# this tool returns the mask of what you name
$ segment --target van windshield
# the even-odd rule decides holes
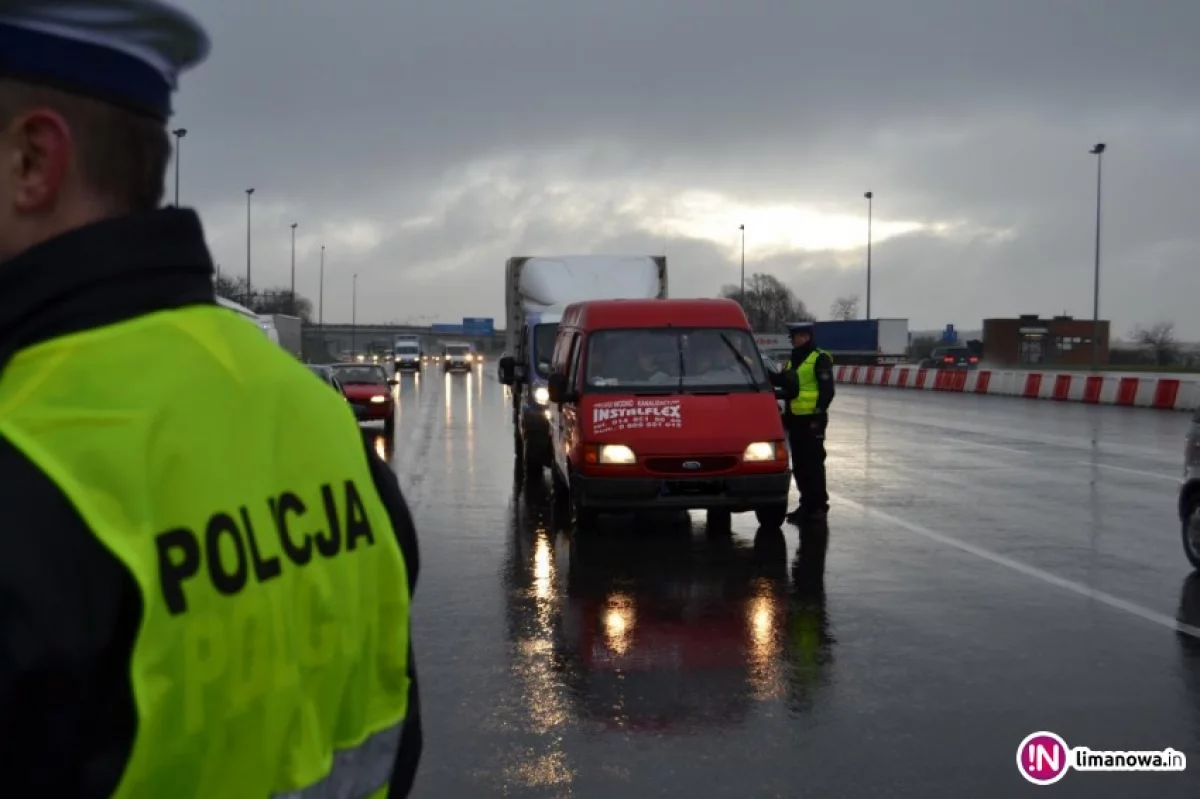
[[[762,361],[750,334],[744,330],[711,328],[600,330],[590,336],[586,368],[586,382],[589,389],[707,392],[757,391],[770,389]]]
[[[543,377],[548,377],[550,370],[550,363],[553,353],[558,327],[558,323],[546,323],[535,325],[533,338],[534,342],[533,355],[537,374]]]

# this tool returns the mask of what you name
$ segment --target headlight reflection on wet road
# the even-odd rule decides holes
[[[466,469],[468,477],[472,478],[472,484],[475,473],[475,466],[476,462],[475,451],[475,394],[473,383],[477,383],[474,373],[470,372],[465,377],[467,384],[464,393],[466,400],[466,423],[467,427],[466,434],[467,460]]]
[[[748,653],[749,679],[755,698],[759,700],[776,699],[786,691],[781,668],[780,614],[785,612],[770,581],[760,578],[753,586],[754,594],[747,602],[747,627],[749,632]]]
[[[554,663],[554,623],[560,604],[555,587],[557,573],[550,530],[540,524],[534,535],[533,556],[530,560],[532,583],[531,594],[535,604],[534,622],[530,636],[517,641],[516,654],[513,670],[515,678],[525,686],[522,694],[526,707],[529,732],[541,736],[549,736],[537,753],[505,766],[505,780],[529,787],[567,786],[574,780],[575,773],[561,744],[561,739],[553,734],[569,722],[570,718]]]
[[[614,593],[608,597],[603,619],[604,623],[605,642],[609,650],[618,655],[626,655],[632,648],[636,617],[633,599],[629,595],[622,593]]]

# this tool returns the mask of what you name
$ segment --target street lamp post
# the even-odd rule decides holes
[[[292,236],[291,241],[291,277],[290,298],[291,312],[293,316],[296,315],[295,273],[295,240],[298,223],[291,223]]]
[[[252,304],[251,263],[251,198],[256,189],[249,188],[245,190],[247,198],[247,254],[246,277],[246,307],[253,309]]]
[[[323,328],[323,278],[325,255],[325,245],[321,245],[320,259],[319,282],[319,289],[318,326]]]
[[[746,304],[745,291],[745,226],[742,224],[738,226],[741,233],[741,273],[740,300],[744,309]]]
[[[1092,370],[1097,371],[1099,364],[1100,332],[1099,302],[1100,290],[1101,233],[1102,163],[1102,156],[1107,146],[1103,143],[1097,143],[1089,152],[1097,157],[1096,212],[1094,263],[1093,329],[1091,353],[1092,357]]]
[[[351,352],[357,357],[356,334],[356,307],[357,285],[357,275],[355,272],[352,279],[352,343]]]
[[[865,318],[870,321],[871,317],[872,257],[872,232],[873,210],[873,191],[868,191],[863,195],[868,201],[868,218],[866,272],[867,281],[866,290],[866,299]]]
[[[171,131],[176,140],[175,151],[175,207],[178,208],[180,203],[180,179],[181,139],[187,135],[187,128],[179,128]]]

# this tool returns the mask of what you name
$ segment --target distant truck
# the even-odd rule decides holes
[[[303,346],[302,321],[299,317],[279,314],[274,314],[261,317],[266,325],[273,329],[274,333],[271,337],[284,349],[292,354],[297,358],[302,358]]]
[[[770,359],[781,369],[788,360],[792,349],[790,338],[786,333],[754,333],[755,344],[763,355]]]
[[[300,359],[302,352],[302,341],[301,320],[297,317],[282,315],[259,315],[245,306],[218,295],[216,299],[218,305],[235,312],[258,327],[273,342],[294,355]]]
[[[906,363],[908,359],[909,336],[907,319],[877,319],[873,320],[824,321],[814,322],[814,338],[817,347],[830,353],[836,365],[881,365]],[[789,359],[792,347],[787,333],[755,333],[755,342],[761,352],[782,367]]]
[[[395,336],[393,343],[393,360],[394,372],[398,373],[403,370],[421,371],[423,364],[423,351],[420,336],[411,334],[402,334]]]
[[[595,299],[645,299],[666,298],[668,293],[666,256],[575,255],[571,256],[511,257],[506,264],[505,309],[505,354],[498,366],[500,382],[512,387],[515,450],[529,474],[538,474],[549,465],[551,453],[548,420],[548,388],[549,365],[562,312],[572,303]]]
[[[822,321],[814,324],[814,337],[816,346],[830,353],[836,365],[884,365],[906,363],[908,359],[909,331],[907,319],[873,319],[869,320]]]

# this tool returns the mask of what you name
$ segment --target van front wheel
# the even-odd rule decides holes
[[[787,507],[786,502],[755,509],[755,513],[759,526],[763,528],[774,529],[781,528],[786,519],[787,513]]]
[[[706,514],[706,531],[711,534],[728,534],[732,532],[732,515],[731,511],[723,509],[709,509]]]
[[[585,532],[594,527],[598,519],[599,515],[597,511],[582,506],[577,490],[570,490],[570,508],[573,525],[576,532]]]
[[[540,478],[544,467],[540,454],[532,447],[528,438],[524,438],[522,456],[527,476]]]

